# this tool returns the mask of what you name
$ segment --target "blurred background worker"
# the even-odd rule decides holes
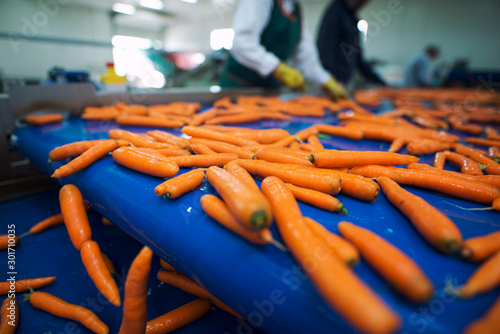
[[[424,51],[420,52],[412,58],[408,62],[405,67],[404,74],[404,87],[427,87],[432,85],[432,61],[438,57],[440,52],[438,46],[431,45],[426,47]]]
[[[361,8],[370,1],[368,0],[333,0],[325,11],[318,35],[317,43],[319,55],[323,67],[329,71],[332,75],[349,88],[354,86],[355,77],[357,73],[361,74],[369,81],[382,85],[386,85],[384,81],[375,73],[370,65],[363,59],[361,45],[361,36],[358,26],[358,19],[355,13]]]
[[[234,16],[233,27],[235,35],[231,52],[222,75],[220,84],[222,88],[251,87],[258,87],[275,88],[283,84],[295,90],[303,90],[305,86],[305,80],[323,88],[331,97],[336,99],[348,97],[346,91],[320,64],[315,46],[305,24],[300,5],[297,0],[240,0]],[[285,63],[289,60],[293,67],[289,66]]]

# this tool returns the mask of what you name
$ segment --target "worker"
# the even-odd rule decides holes
[[[306,80],[323,89],[334,99],[347,97],[346,91],[321,65],[311,36],[307,30],[304,16],[298,0],[240,0],[234,16],[234,37],[233,46],[222,74],[220,83],[222,88],[255,87],[275,88],[281,85],[286,85],[295,90],[304,90]],[[289,60],[291,65],[286,64]]]
[[[432,85],[432,61],[438,57],[440,52],[438,47],[433,45],[428,45],[424,51],[420,52],[412,58],[409,61],[406,65],[404,71],[404,87],[427,87]]]
[[[377,84],[386,85],[384,81],[376,74],[368,63],[363,58],[361,44],[361,36],[358,26],[358,19],[355,13],[366,4],[370,0],[333,0],[328,7],[325,12],[321,23],[317,41],[319,56],[323,67],[342,83],[348,87],[354,86],[355,77],[357,73],[362,74],[367,80]]]

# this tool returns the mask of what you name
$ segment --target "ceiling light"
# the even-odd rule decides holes
[[[120,3],[114,3],[112,7],[113,11],[119,13],[130,15],[134,15],[136,11],[136,9],[134,6],[126,4]]]
[[[193,4],[197,3],[198,0],[180,0],[187,3],[192,3]]]
[[[162,10],[164,6],[164,5],[163,1],[159,0],[140,0],[140,4],[141,6],[157,10]]]

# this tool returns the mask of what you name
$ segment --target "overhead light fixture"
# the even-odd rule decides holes
[[[114,35],[111,40],[113,47],[124,48],[146,49],[150,49],[153,45],[153,42],[149,39],[142,38],[129,36],[118,35]]]
[[[115,3],[114,5],[113,3],[112,9],[113,11],[118,13],[130,15],[134,15],[136,13],[136,9],[134,6],[127,4],[119,3]]]
[[[162,10],[164,6],[164,5],[163,1],[159,0],[140,0],[140,4],[141,6],[156,10]]]
[[[194,4],[198,2],[198,0],[180,0],[187,3],[190,3]]]

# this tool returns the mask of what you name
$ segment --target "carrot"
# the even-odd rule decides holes
[[[15,331],[19,322],[19,313],[18,302],[15,297],[9,297],[4,300],[0,308],[1,321],[0,324],[0,333],[5,334],[13,334]]]
[[[486,126],[485,129],[485,134],[487,139],[498,140],[500,140],[500,135],[496,129],[490,126]]]
[[[273,162],[285,164],[292,164],[299,165],[307,167],[315,167],[311,162],[304,158],[288,154],[285,152],[271,148],[264,147],[256,150],[256,155],[258,159],[263,160],[270,162]]]
[[[309,152],[301,150],[299,146],[297,149],[282,147],[277,147],[275,148],[269,148],[271,149],[280,151],[288,155],[291,155],[302,159],[307,158],[310,154],[310,152]],[[301,145],[297,142],[293,142],[296,144],[300,146]],[[259,150],[257,149],[262,148],[260,147],[256,149]]]
[[[82,196],[78,188],[75,185],[69,184],[61,187],[59,194],[59,199],[61,210],[69,236],[75,248],[80,251],[81,247],[86,241],[91,240],[92,233],[87,216]]]
[[[63,160],[70,157],[77,156],[83,153],[94,146],[108,140],[88,140],[86,141],[79,141],[67,144],[57,147],[53,149],[49,152],[49,159],[52,161],[58,161]],[[127,146],[131,144],[128,141],[122,140],[117,140],[119,146]]]
[[[210,302],[205,299],[198,299],[180,307],[161,316],[147,322],[146,333],[149,334],[157,334],[168,333],[185,326],[206,314],[210,308]]]
[[[464,139],[464,141],[467,143],[479,145],[484,146],[491,146],[500,147],[500,140],[487,139],[474,137],[469,137]]]
[[[270,225],[272,221],[272,216],[271,209],[267,200],[260,191],[254,189],[245,182],[221,168],[213,166],[208,169],[206,173],[207,178],[210,183],[216,190],[223,199],[227,206],[230,212],[234,215],[238,222],[248,229],[253,230],[260,230]]]
[[[291,135],[289,136],[279,140],[278,141],[271,144],[270,143],[268,147],[274,148],[279,147],[285,147],[291,145],[296,139],[296,135]]]
[[[252,243],[260,245],[263,245],[271,243],[282,250],[283,250],[283,246],[275,241],[269,229],[265,228],[258,231],[251,231],[241,225],[229,210],[224,202],[215,196],[214,195],[206,194],[201,197],[200,203],[205,213],[210,217],[225,227]]]
[[[28,298],[32,306],[62,318],[70,319],[80,323],[95,333],[109,333],[109,329],[107,325],[102,322],[94,313],[84,307],[69,303],[51,294],[44,292],[37,292],[39,291],[30,293],[26,298]]]
[[[377,183],[365,177],[358,175],[352,174],[335,169],[331,169],[327,171],[330,173],[337,174],[340,178],[342,186],[340,192],[349,196],[368,202],[372,202],[379,196],[380,189]]]
[[[357,249],[348,241],[344,239],[336,234],[329,231],[322,225],[310,218],[304,216],[304,221],[309,228],[318,238],[322,240],[325,245],[344,263],[348,266],[352,267],[356,266],[359,262],[359,253]]]
[[[494,164],[490,164],[486,166],[484,170],[487,174],[500,175],[500,164],[496,163]]]
[[[470,238],[464,241],[462,245],[461,252],[461,256],[466,259],[470,261],[477,262],[482,261],[490,256],[496,252],[500,251],[500,230],[486,235]]]
[[[169,271],[177,271],[176,269],[164,260],[162,259],[160,259],[160,264],[162,267],[163,268]]]
[[[396,153],[397,152],[401,150],[403,146],[407,144],[408,140],[405,138],[397,138],[393,140],[388,150],[388,152]]]
[[[65,222],[61,213],[58,214],[54,215],[43,220],[31,227],[29,231],[30,234],[36,234],[41,232],[51,227],[63,224]]]
[[[197,188],[203,181],[205,177],[204,170],[205,169],[199,168],[180,175],[166,181],[162,183],[155,188],[155,193],[157,196],[161,196],[165,195],[169,198],[177,198],[188,192],[189,192]]]
[[[224,133],[221,133],[211,130],[200,127],[188,126],[184,126],[182,130],[183,133],[192,137],[201,138],[225,142],[231,144],[238,146],[252,145],[259,144],[256,141]]]
[[[193,150],[196,154],[203,155],[217,154],[217,152],[216,152],[211,149],[205,144],[201,142],[191,142],[191,145]]]
[[[125,289],[123,307],[123,316],[119,334],[129,334],[144,333],[147,321],[147,284],[151,266],[151,261],[153,254],[150,248],[145,245],[133,261],[128,272],[125,284]]]
[[[17,236],[10,237],[9,235],[3,235],[1,236],[0,237],[0,250],[4,250],[9,248],[9,246],[11,247],[15,247],[18,243],[20,238]]]
[[[102,257],[103,260],[108,270],[112,276],[115,276],[116,272],[115,268],[112,261],[109,258],[105,253],[101,253]]]
[[[261,144],[271,144],[289,136],[290,135],[287,130],[277,128],[273,129],[269,129],[257,130],[240,128],[239,130],[233,131],[232,130],[231,134],[249,139],[254,140]]]
[[[104,225],[110,226],[114,226],[114,225],[111,221],[104,217],[103,218],[102,216],[101,221]]]
[[[312,283],[319,293],[332,308],[345,320],[358,331],[365,333],[393,333],[401,326],[401,320],[390,308],[346,266],[336,257],[328,251],[327,247],[316,237],[303,220],[301,212],[291,192],[281,180],[276,177],[267,177],[262,183],[263,192],[270,202],[274,212],[278,229],[286,245],[290,250],[293,256],[308,275]]]
[[[490,174],[500,174],[500,166],[497,162],[492,159],[481,153],[477,150],[463,145],[458,144],[454,146],[455,152],[463,155],[473,160],[478,163],[486,166],[485,171]]]
[[[319,132],[318,128],[317,128],[314,126],[310,126],[306,128],[299,131],[295,134],[295,138],[296,138],[301,142],[305,141],[309,136],[313,135],[317,135]]]
[[[481,318],[478,319],[469,324],[462,332],[464,334],[497,334],[500,327],[500,297],[499,295],[492,305]]]
[[[387,177],[381,176],[376,179],[389,201],[410,220],[419,233],[433,246],[444,253],[454,253],[460,248],[462,241],[462,236],[456,225],[445,215],[420,197],[414,195],[400,187],[397,183]]]
[[[500,161],[500,148],[495,146],[491,146],[493,147],[489,147],[488,150],[487,155],[495,161]]]
[[[134,126],[158,127],[163,128],[178,128],[184,125],[184,121],[173,119],[168,119],[156,117],[152,117],[137,115],[121,115],[116,118],[116,122],[121,125]]]
[[[438,140],[432,139],[423,138],[419,138],[414,140],[409,141],[406,147],[408,153],[414,155],[425,155],[434,153],[439,151],[446,150],[450,149],[452,145],[448,142],[442,142]]]
[[[155,151],[167,157],[176,156],[186,156],[191,155],[191,152],[187,150],[179,148],[166,148],[162,149],[159,149]]]
[[[295,186],[289,183],[286,183],[286,186],[290,189],[294,196],[297,200],[311,205],[330,212],[336,212],[347,213],[347,211],[339,200],[330,195],[314,190]]]
[[[53,282],[57,277],[44,277],[40,278],[28,279],[18,280],[13,283],[10,281],[0,282],[0,295],[5,295],[12,291],[10,290],[15,290],[16,293],[24,292],[28,291],[30,287],[34,289],[40,288]]]
[[[118,129],[113,129],[108,132],[108,136],[113,139],[123,139],[128,141],[135,146],[140,147],[146,147],[155,149],[172,148],[179,147],[174,145],[158,142],[152,140],[146,136],[124,130]]]
[[[117,286],[112,276],[103,259],[99,246],[95,241],[89,240],[82,245],[80,252],[82,260],[87,272],[97,288],[102,294],[107,299],[115,306],[120,306],[121,304],[120,294]]]
[[[444,156],[445,154],[446,160],[450,161],[461,168],[461,173],[478,176],[483,174],[479,165],[475,161],[464,156],[460,154],[449,151],[444,151]]]
[[[340,191],[341,187],[341,181],[339,176],[333,173],[325,173],[314,168],[303,168],[299,166],[296,167],[291,165],[273,163],[260,160],[251,160],[242,159],[233,161],[248,171],[250,174],[262,177],[272,176],[276,176],[285,182],[301,187],[315,190],[334,195]]]
[[[178,146],[179,148],[191,151],[191,146],[189,142],[184,138],[181,138],[164,131],[158,130],[152,130],[154,131],[149,131],[148,130],[147,135],[153,138],[159,142],[164,143],[171,145]]]
[[[410,163],[419,161],[419,158],[412,156],[388,152],[374,151],[349,151],[327,150],[323,150],[312,154],[308,159],[318,167],[334,168],[343,167],[350,167],[367,165],[371,164],[386,165],[406,165]]]
[[[204,288],[200,286],[190,279],[181,273],[162,270],[158,272],[157,278],[161,281],[168,284],[173,286],[198,297],[211,300],[214,305],[227,312],[239,318],[243,318],[240,314],[235,311],[218,299],[212,294]]]
[[[359,227],[347,222],[339,222],[338,227],[341,235],[354,244],[361,253],[362,257],[393,287],[400,293],[410,300],[415,303],[424,303],[429,301],[434,296],[434,287],[432,283],[419,266],[409,257],[396,247],[384,239],[365,228]]]
[[[313,151],[325,150],[324,149],[324,147],[321,143],[317,135],[312,135],[307,138],[307,142],[312,146],[313,146]]]
[[[236,154],[224,153],[217,153],[219,154],[205,155],[199,155],[183,156],[171,157],[167,159],[172,162],[173,162],[180,167],[192,167],[207,168],[211,166],[219,166],[221,167],[231,161],[238,159],[238,157]]]
[[[261,118],[261,114],[258,112],[248,112],[246,113],[240,113],[233,115],[219,116],[209,119],[205,121],[205,124],[230,124],[247,123],[259,121]]]
[[[435,155],[435,156],[433,164],[435,168],[443,170],[446,160],[446,156],[444,152],[437,152]]]
[[[65,165],[62,166],[55,170],[52,177],[59,178],[66,177],[75,173],[89,166],[112,151],[119,147],[118,141],[114,140],[109,140],[98,144],[92,147],[79,156],[74,159]]]
[[[46,115],[31,115],[27,116],[24,118],[27,123],[31,125],[36,125],[38,126],[62,121],[64,117],[60,114],[48,114]]]
[[[452,292],[460,298],[470,298],[490,291],[500,285],[500,252],[497,252],[477,268],[464,284]]]
[[[243,181],[247,183],[250,187],[256,191],[261,191],[255,182],[255,181],[249,173],[243,168],[237,164],[232,162],[227,163],[224,167],[225,170],[239,178]]]
[[[479,203],[490,205],[496,198],[500,197],[500,189],[485,183],[480,182],[457,177],[453,175],[443,175],[425,171],[379,166],[373,165],[361,166],[351,169],[350,173],[362,175],[366,177],[372,177],[387,176],[400,184],[404,184],[434,190],[441,193]]]
[[[227,153],[238,154],[239,158],[246,159],[255,159],[255,154],[251,151],[238,146],[234,145],[224,142],[210,140],[206,139],[192,138],[189,140],[192,144],[195,143],[201,143],[206,145],[212,150],[218,153]]]
[[[175,157],[167,158],[160,154],[156,154],[140,151],[131,147],[122,147],[113,151],[112,156],[116,162],[126,167],[149,175],[161,177],[170,177],[176,175],[179,170],[179,166],[169,159],[177,158],[185,158],[183,157]]]
[[[363,132],[360,130],[339,126],[330,125],[326,124],[317,124],[313,126],[321,133],[337,137],[345,138],[353,140],[359,140],[363,139]]]
[[[202,124],[206,121],[213,118],[217,115],[217,109],[213,108],[212,108],[205,111],[195,115],[190,123],[191,126],[197,126]]]

